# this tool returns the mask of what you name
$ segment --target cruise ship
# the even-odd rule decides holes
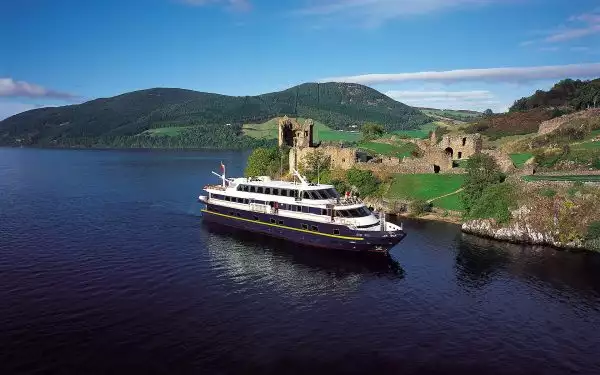
[[[370,211],[359,198],[348,196],[341,196],[332,185],[310,183],[295,170],[294,181],[277,181],[265,176],[249,178],[225,178],[225,167],[221,164],[222,174],[213,173],[222,180],[222,184],[208,185],[203,188],[206,193],[197,199],[206,205],[202,210],[204,220],[271,236],[306,245],[359,252],[371,252],[386,253],[406,236],[401,226],[386,222],[383,212],[377,215]]]

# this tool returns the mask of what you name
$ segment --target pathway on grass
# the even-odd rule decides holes
[[[464,188],[461,188],[453,192],[443,195],[427,200],[427,203],[430,203],[436,200],[440,199],[453,195],[457,194],[464,190]]]

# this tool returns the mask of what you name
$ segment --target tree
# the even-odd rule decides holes
[[[466,169],[467,173],[463,185],[463,192],[462,196],[463,202],[463,206],[468,214],[481,197],[485,189],[490,186],[501,183],[505,177],[499,168],[496,162],[491,156],[484,154],[480,154],[470,158],[467,163]]]
[[[365,140],[369,140],[374,139],[380,137],[384,134],[385,134],[385,130],[381,125],[373,123],[366,123],[362,126],[361,131]]]
[[[248,159],[244,175],[247,177],[254,176],[275,176],[285,165],[283,165],[284,153],[277,147],[273,147],[271,148],[256,148],[251,154]]]
[[[361,196],[370,196],[375,194],[378,190],[381,183],[377,177],[373,175],[372,171],[356,169],[357,168],[353,168],[347,171],[346,176],[348,183],[352,186],[356,188]]]
[[[309,181],[318,182],[329,169],[331,165],[331,159],[330,155],[325,154],[322,150],[317,149],[307,154],[306,155],[300,167],[302,173],[307,177]]]
[[[483,113],[484,117],[490,117],[494,114],[492,110],[490,109],[486,109]]]

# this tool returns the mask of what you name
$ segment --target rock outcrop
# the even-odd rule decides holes
[[[567,249],[587,249],[582,241],[564,242],[558,241],[556,233],[546,232],[542,232],[534,229],[529,225],[518,222],[505,226],[501,226],[496,224],[495,220],[491,219],[478,219],[463,223],[462,228],[463,232],[493,239],[517,243],[522,243],[536,245],[544,245]]]
[[[538,135],[548,134],[562,127],[563,126],[568,125],[571,121],[576,120],[586,119],[594,117],[600,117],[600,109],[590,109],[578,112],[561,116],[553,119],[542,122],[539,127],[538,131]]]

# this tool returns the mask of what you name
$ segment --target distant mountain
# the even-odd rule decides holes
[[[367,122],[375,122],[384,126],[388,131],[416,128],[432,120],[416,109],[392,99],[373,89],[362,85],[342,83],[306,83],[283,91],[254,96],[230,96],[170,88],[156,88],[132,92],[109,98],[96,99],[82,104],[59,107],[35,109],[8,118],[0,122],[0,144],[9,145],[22,144],[29,145],[142,147],[146,144],[158,147],[201,147],[254,146],[252,140],[242,134],[242,124],[259,122],[280,116],[313,118],[335,129],[346,129],[353,125],[361,125]],[[184,128],[195,133],[177,139],[158,133],[146,132],[152,128]]]
[[[439,109],[424,107],[416,108],[426,115],[431,116],[437,119],[442,120],[452,120],[462,122],[469,122],[474,120],[482,116],[482,113],[480,112],[469,110],[461,110]]]
[[[545,108],[568,107],[575,110],[579,110],[594,106],[600,106],[600,79],[588,81],[566,79],[557,83],[549,91],[538,90],[531,96],[522,98],[516,101],[509,110],[510,112],[523,111],[538,108]]]

